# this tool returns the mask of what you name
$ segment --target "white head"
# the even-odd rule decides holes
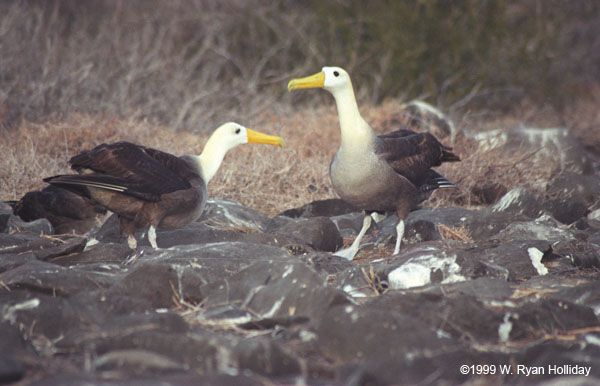
[[[213,146],[217,146],[227,151],[232,149],[242,144],[249,143],[261,143],[284,147],[284,140],[280,137],[268,135],[249,129],[235,122],[228,122],[218,127],[213,133],[209,139],[205,147]]]
[[[247,128],[235,122],[227,122],[216,129],[208,140],[200,157],[200,163],[204,179],[206,183],[212,178],[218,169],[226,153],[230,150],[242,144],[249,143],[263,143],[282,147],[286,144],[281,137],[264,134]]]
[[[339,67],[323,67],[322,71],[325,75],[324,84],[323,88],[333,93],[336,90],[347,88],[349,87],[352,88],[349,74],[343,69]]]
[[[365,120],[360,115],[349,74],[343,69],[339,67],[323,67],[321,72],[307,77],[302,78],[292,79],[288,84],[288,91],[292,91],[297,89],[316,88],[322,88],[330,92],[335,99],[338,110],[342,135],[342,141],[341,146],[347,148],[351,144],[357,144],[363,147],[372,144],[376,135]]]
[[[352,91],[352,85],[349,74],[343,69],[339,67],[323,67],[321,72],[310,76],[291,80],[288,84],[288,90],[291,91],[298,89],[309,88],[323,88],[335,95],[341,91]]]

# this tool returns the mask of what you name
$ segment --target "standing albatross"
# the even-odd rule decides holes
[[[418,203],[428,198],[432,191],[439,188],[452,188],[456,186],[430,168],[438,166],[443,162],[460,160],[449,147],[443,145],[430,133],[417,133],[404,129],[377,136],[369,125],[360,115],[349,74],[340,67],[323,67],[322,71],[311,76],[291,80],[288,85],[288,91],[306,88],[323,88],[332,94],[336,102],[339,118],[341,134],[341,144],[330,165],[330,176],[334,188],[342,199],[366,211],[362,228],[350,247],[337,252],[336,255],[352,260],[359,249],[360,241],[371,225],[371,216],[379,212],[395,211],[398,215],[397,238],[393,255],[399,252],[404,230],[404,220],[410,211],[416,207]]]
[[[200,156],[186,155],[178,157],[162,151],[127,142],[118,142],[111,144],[103,144],[72,157],[69,161],[71,168],[81,173],[76,175],[62,175],[46,178],[46,182],[79,192],[83,188],[91,198],[119,216],[121,233],[128,235],[128,245],[137,253],[137,244],[134,234],[136,230],[148,227],[148,239],[153,248],[157,249],[156,236],[156,228],[176,229],[184,226],[198,219],[203,211],[207,196],[207,185],[216,173],[228,151],[239,145],[247,143],[261,143],[279,146],[284,146],[284,141],[280,137],[263,134],[246,128],[236,123],[228,122],[217,128],[208,140]]]

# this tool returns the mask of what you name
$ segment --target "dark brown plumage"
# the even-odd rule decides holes
[[[180,228],[199,218],[203,211],[207,196],[206,186],[218,169],[227,151],[241,144],[251,142],[283,146],[283,140],[278,137],[270,136],[247,129],[231,121],[219,127],[207,142],[201,156],[187,155],[179,157],[154,149],[127,142],[119,142],[111,144],[103,144],[72,157],[68,163],[80,174],[55,176],[43,180],[51,184],[76,191],[83,191],[93,200],[119,216],[121,233],[128,235],[128,242],[131,248],[136,250],[137,244],[134,236],[135,230],[149,227],[148,238],[153,247],[157,248],[155,231],[159,227],[169,229]]]
[[[87,232],[93,227],[101,225],[103,219],[106,214],[106,209],[94,201],[84,195],[83,190],[79,193],[75,193],[70,190],[51,185],[40,191],[32,191],[25,194],[14,206],[13,213],[25,221],[32,221],[42,218],[46,218],[52,224],[55,233],[61,234],[74,232],[80,234]]]

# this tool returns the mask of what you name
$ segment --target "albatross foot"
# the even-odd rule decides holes
[[[136,249],[133,250],[134,253],[127,258],[122,264],[125,265],[130,265],[137,261],[142,254],[142,252],[140,252]]]
[[[348,260],[352,260],[355,256],[359,249],[353,246],[347,248],[339,250],[332,255],[338,256],[344,258]]]

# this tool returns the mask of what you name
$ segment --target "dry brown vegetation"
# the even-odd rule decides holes
[[[302,205],[313,200],[336,197],[329,180],[328,165],[339,144],[339,127],[335,105],[331,105],[294,111],[293,105],[266,112],[257,119],[262,122],[251,128],[285,137],[287,146],[282,149],[261,145],[246,145],[238,147],[228,154],[223,165],[209,186],[209,196],[230,199],[272,215],[289,208]],[[0,198],[4,200],[18,199],[27,191],[44,187],[43,177],[68,172],[67,159],[78,152],[104,142],[127,140],[177,154],[200,153],[207,135],[179,131],[133,118],[126,120],[96,115],[72,114],[66,119],[38,124],[25,122],[18,131],[8,131],[0,139],[0,150],[4,156],[0,160]],[[447,164],[438,169],[460,187],[455,191],[436,192],[428,202],[431,206],[452,205],[470,206],[480,204],[471,189],[485,182],[497,182],[509,188],[520,185],[540,190],[540,182],[547,180],[558,166],[554,159],[533,157],[531,153],[503,154],[496,150],[482,152],[475,142],[460,134],[463,129],[507,128],[522,124],[522,116],[512,117],[504,117],[479,119],[465,118],[457,122],[458,133],[452,145],[463,160],[459,163]],[[600,131],[594,129],[600,126],[600,112],[592,108],[594,101],[573,107],[567,123],[582,140],[593,149],[600,145]],[[384,121],[401,110],[400,102],[390,100],[378,106],[361,108],[366,119],[376,128]],[[560,117],[550,117],[545,110],[524,106],[527,119],[532,122],[552,126],[560,124]]]

